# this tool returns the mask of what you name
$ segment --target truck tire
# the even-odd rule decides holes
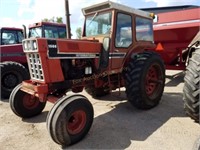
[[[134,106],[139,109],[149,109],[155,107],[160,101],[164,90],[165,80],[165,69],[164,64],[162,60],[159,55],[153,52],[142,52],[144,53],[140,53],[133,56],[124,72],[125,85],[126,89],[126,94],[129,102]]]
[[[52,108],[48,115],[47,120],[47,128],[53,141],[63,146],[66,146],[74,144],[78,142],[86,136],[90,129],[93,122],[94,112],[92,105],[85,96],[80,95],[76,94],[78,95],[70,96],[66,96],[58,100],[57,102]]]
[[[11,110],[18,116],[24,118],[28,118],[36,116],[42,112],[45,107],[46,103],[47,102],[41,102],[40,103],[39,98],[31,96],[31,95],[20,90],[20,89],[22,86],[22,84],[20,84],[14,88],[10,96],[9,101]]]
[[[194,52],[193,52],[192,56],[189,60],[189,64],[186,69],[186,73],[184,79],[183,96],[184,105],[184,109],[187,115],[191,117],[195,122],[199,122],[199,114],[200,96],[200,59],[200,49],[198,49]]]
[[[110,91],[109,87],[105,88],[100,87],[102,88],[94,88],[94,86],[86,86],[85,89],[85,91],[93,97],[96,98],[108,95],[109,93],[110,95]]]
[[[29,78],[29,74],[26,68],[22,65],[16,62],[12,62],[8,61],[8,62],[1,63],[0,68],[1,66],[1,98],[7,98],[11,95],[10,94],[15,87],[24,80],[30,79]]]

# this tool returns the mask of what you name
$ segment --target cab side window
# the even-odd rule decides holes
[[[140,17],[136,17],[136,40],[139,41],[153,41],[153,27],[152,23],[153,24],[152,20]]]
[[[44,33],[45,33],[45,37],[48,38],[58,38],[58,32],[56,27],[49,26],[45,26]]]
[[[60,27],[59,29],[58,27],[59,37],[60,38],[66,38],[66,28]]]
[[[45,37],[48,38],[66,38],[66,28],[65,27],[61,27],[49,26],[45,26],[44,29]]]
[[[20,31],[17,32],[18,38],[18,43],[22,43],[22,41],[24,38],[24,36],[22,32]]]
[[[17,35],[16,31],[4,30],[3,29],[2,38],[2,45],[17,44],[18,43],[17,40]]]
[[[132,20],[131,16],[126,14],[120,13],[118,13],[117,16],[117,23],[115,39],[115,47],[120,47],[125,48],[129,47],[132,43]]]

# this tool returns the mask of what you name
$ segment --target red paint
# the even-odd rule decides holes
[[[165,63],[167,67],[167,69],[185,69],[185,63],[182,58],[183,52],[183,50],[187,49],[188,46],[193,39],[199,31],[200,25],[200,18],[199,11],[200,13],[200,8],[194,8],[196,9],[191,9],[178,11],[163,13],[158,14],[158,16],[159,22],[154,24],[154,36],[155,44],[161,43],[164,50],[162,51],[155,51],[160,54]]]
[[[74,135],[80,133],[84,128],[85,127],[87,118],[86,115],[85,111],[81,110],[76,110],[78,111],[73,112],[70,117],[68,121],[67,119],[67,131],[70,133],[68,134]]]
[[[155,91],[157,88],[158,83],[155,82],[159,80],[158,74],[159,75],[157,68],[155,65],[152,65],[149,69],[147,74],[146,77],[145,87],[147,95],[150,96],[155,93]]]

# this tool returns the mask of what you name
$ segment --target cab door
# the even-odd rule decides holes
[[[122,67],[122,64],[126,55],[131,48],[133,44],[133,24],[132,20],[133,20],[131,15],[121,12],[117,12],[116,17],[116,25],[114,39],[114,45],[113,50],[110,54],[111,60],[111,69],[117,69]]]

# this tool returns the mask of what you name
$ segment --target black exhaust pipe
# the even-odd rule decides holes
[[[66,26],[67,38],[70,39],[71,39],[71,33],[70,20],[69,6],[69,4],[68,0],[65,0],[65,10],[66,22]]]
[[[28,38],[27,37],[26,26],[25,25],[21,25],[23,26],[23,29],[24,39]]]

